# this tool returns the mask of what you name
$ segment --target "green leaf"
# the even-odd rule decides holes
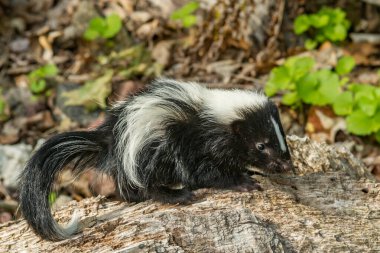
[[[342,9],[338,8],[326,8],[326,11],[330,14],[328,14],[331,18],[331,22],[334,24],[338,24],[343,22],[345,19],[346,14]]]
[[[178,20],[182,19],[187,16],[195,12],[199,7],[199,3],[196,1],[191,1],[179,9],[173,12],[170,17],[173,20]]]
[[[0,98],[0,115],[3,115],[5,112],[6,104],[5,100],[1,97]]]
[[[121,18],[117,15],[116,14],[112,14],[105,17],[107,18],[96,17],[90,20],[89,25],[85,32],[84,33],[83,37],[88,40],[93,40],[99,37],[101,37],[105,39],[108,39],[114,37],[120,30],[122,26],[122,22]]]
[[[40,77],[51,77],[57,75],[58,71],[58,69],[55,64],[48,64],[46,65],[41,68],[42,74],[43,76]]]
[[[48,196],[48,200],[50,205],[51,205],[56,201],[57,197],[57,193],[55,192],[50,192],[50,194]]]
[[[280,90],[276,83],[272,82],[267,82],[264,89],[265,93],[268,97],[270,97],[274,95]]]
[[[182,20],[183,27],[188,28],[192,26],[197,23],[197,20],[196,16],[192,15],[187,15],[189,16],[185,16]]]
[[[346,19],[342,21],[342,24],[345,28],[347,30],[350,28],[351,24],[352,23],[348,20]]]
[[[294,24],[294,30],[297,35],[301,34],[308,30],[310,26],[310,23],[308,15],[304,15],[306,14],[302,15],[301,15],[296,18]]]
[[[339,59],[337,64],[336,67],[336,72],[340,75],[344,75],[350,73],[355,66],[355,61],[353,57],[349,56],[344,56]]]
[[[339,78],[337,74],[332,72],[329,70],[321,70],[317,72],[316,71],[318,79],[320,83],[319,92],[321,96],[320,102],[316,103],[318,105],[332,104],[333,102],[340,93],[341,91],[339,80]]]
[[[373,116],[375,114],[377,107],[377,102],[373,97],[365,96],[360,96],[359,98],[355,99],[359,107],[365,114],[369,116]]]
[[[326,36],[324,35],[323,30],[318,30],[316,35],[314,39],[315,40],[319,43],[322,43],[327,40]]]
[[[357,135],[369,135],[372,131],[372,119],[365,114],[365,113],[360,110],[356,110],[358,111],[355,111],[346,118],[347,125],[347,129],[348,131]]]
[[[76,106],[81,105],[85,107],[90,110],[94,109],[99,106],[101,108],[106,108],[106,99],[111,92],[112,88],[111,79],[113,75],[113,70],[107,70],[104,74],[95,80],[93,81],[86,82],[84,86],[78,89],[70,91],[63,93],[63,96],[67,98],[65,102],[65,106]]]
[[[329,70],[324,69],[307,75],[301,79],[297,83],[297,90],[302,100],[306,103],[317,105],[321,105],[332,104],[340,92],[339,78],[337,74],[334,73]]]
[[[270,75],[269,82],[274,83],[279,89],[283,89],[287,88],[291,80],[291,76],[289,75],[288,70],[286,67],[282,66],[281,67],[277,67],[273,69]]]
[[[317,100],[319,95],[316,91],[317,90],[319,85],[318,80],[315,74],[316,73],[310,73],[312,74],[307,75],[302,78],[296,83],[297,91],[300,97],[305,103],[309,103],[310,104]]]
[[[374,92],[375,96],[379,101],[380,99],[380,87],[376,87],[378,88],[375,88]]]
[[[9,117],[9,116],[6,110],[7,106],[7,105],[6,101],[2,95],[2,90],[0,87],[0,121],[6,121]]]
[[[100,17],[96,17],[91,19],[89,24],[89,28],[95,30],[99,32],[101,32],[106,29],[106,23],[104,19]]]
[[[337,42],[342,41],[346,38],[347,34],[347,30],[344,26],[343,24],[337,24],[335,25],[326,27],[324,30],[324,35],[330,40],[334,42]]]
[[[104,19],[100,17],[95,17],[90,20],[89,25],[87,29],[94,30],[92,31],[96,31],[100,34],[103,33],[103,32],[106,28],[107,27],[105,19]]]
[[[340,80],[339,84],[340,82],[340,86],[343,86],[349,82],[350,80],[348,77],[344,77]]]
[[[311,50],[316,48],[318,44],[318,42],[314,40],[310,39],[307,39],[305,42],[305,47],[307,50]]]
[[[122,26],[122,22],[121,18],[117,15],[116,14],[112,14],[108,16],[105,18],[106,28],[101,35],[103,36],[101,37],[108,39],[114,37],[120,30]]]
[[[322,14],[313,14],[311,15],[310,16],[310,22],[311,26],[315,27],[316,28],[320,28],[327,25],[329,23],[329,19],[330,19],[328,15]]]
[[[297,92],[289,92],[291,93],[286,93],[282,98],[282,104],[290,106],[291,105],[293,105],[297,103],[298,101],[299,103],[300,98],[298,96]]]
[[[378,143],[380,143],[380,130],[375,133],[375,138]]]
[[[33,81],[31,84],[30,88],[32,92],[37,94],[43,92],[46,88],[46,81],[44,79],[40,79],[42,80]]]
[[[372,86],[367,84],[359,83],[351,83],[348,88],[356,94],[360,94],[357,96],[368,94],[373,94],[375,90],[375,87]]]
[[[41,78],[50,77],[54,76],[58,73],[58,69],[55,64],[49,64],[42,66],[28,74],[28,77],[30,81],[34,81]]]
[[[351,113],[353,108],[354,101],[352,92],[346,91],[337,96],[333,104],[333,109],[336,115],[347,115]]]
[[[315,62],[314,58],[308,57],[292,57],[288,59],[287,59],[284,65],[287,69],[288,74],[291,78],[291,80],[296,81],[303,77],[303,76],[311,71],[314,66]]]
[[[97,39],[100,35],[101,34],[97,31],[92,29],[87,29],[84,34],[84,36],[83,34],[84,39],[89,40],[93,40]]]
[[[377,112],[375,114],[372,118],[372,132],[376,132],[380,130],[380,108],[378,108]]]

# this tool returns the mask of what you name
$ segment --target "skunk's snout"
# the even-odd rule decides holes
[[[292,172],[294,173],[294,168],[293,164],[291,160],[286,160],[280,159],[275,161],[274,161],[270,164],[273,166],[270,166],[273,172],[277,173]]]
[[[283,171],[288,172],[292,171],[293,172],[294,172],[294,168],[293,164],[291,160],[284,162],[282,162],[281,166]]]

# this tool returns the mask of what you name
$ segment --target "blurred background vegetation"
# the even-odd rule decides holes
[[[211,87],[226,88],[261,89],[280,105],[283,124],[287,134],[306,135],[313,139],[349,149],[366,164],[369,169],[380,181],[380,0],[340,0],[336,1],[276,0],[201,0],[197,1],[175,0],[103,0],[99,1],[59,0],[0,0],[0,223],[16,217],[17,201],[17,176],[34,148],[52,134],[75,129],[92,129],[102,122],[107,106],[143,88],[146,83],[158,76],[203,82]],[[106,178],[100,179],[89,171],[70,187],[71,178],[69,172],[61,177],[50,199],[52,205],[97,194],[113,195],[113,183]]]

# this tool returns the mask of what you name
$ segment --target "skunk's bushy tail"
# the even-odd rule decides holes
[[[106,131],[79,132],[70,132],[57,135],[48,140],[32,157],[28,163],[20,178],[20,207],[23,215],[35,232],[43,238],[54,241],[65,239],[77,231],[77,223],[73,220],[70,225],[65,228],[59,226],[51,214],[48,197],[51,191],[55,179],[60,171],[67,165],[72,163],[74,172],[80,172],[89,167],[102,167],[105,157],[109,155],[108,152],[109,139]]]

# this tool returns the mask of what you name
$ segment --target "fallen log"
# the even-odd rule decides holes
[[[56,218],[61,223],[69,221],[75,209],[80,213],[83,232],[76,235],[71,239],[58,242],[50,242],[41,239],[34,234],[23,219],[17,220],[0,226],[0,252],[166,252],[375,252],[380,251],[380,184],[376,182],[361,162],[354,158],[352,154],[343,148],[337,148],[291,135],[288,140],[296,170],[294,175],[276,175],[270,176],[254,175],[264,190],[243,193],[226,190],[201,189],[196,192],[196,197],[193,203],[188,205],[171,205],[148,201],[140,203],[109,202],[103,197],[87,199],[80,202],[73,202],[54,213]]]

